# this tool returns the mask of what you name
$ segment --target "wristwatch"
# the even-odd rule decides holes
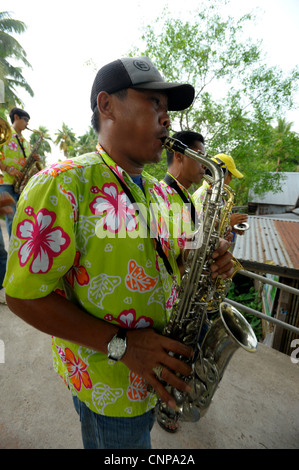
[[[126,351],[127,346],[126,337],[126,329],[120,328],[119,329],[117,333],[111,340],[108,344],[107,349],[107,354],[108,358],[113,360],[115,361],[119,361],[124,355]]]

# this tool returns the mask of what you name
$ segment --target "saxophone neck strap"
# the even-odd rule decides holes
[[[24,147],[17,133],[16,136],[16,137],[18,141],[20,147],[23,153],[25,159],[27,158]]]
[[[168,173],[167,173],[164,178],[164,182],[173,189],[177,192],[183,201],[187,206],[187,208],[191,216],[191,218],[194,224],[196,223],[196,210],[194,205],[191,199],[187,198],[187,197],[179,186],[176,180]]]

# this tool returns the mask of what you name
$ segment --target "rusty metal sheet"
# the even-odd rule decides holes
[[[241,261],[244,267],[266,272],[277,272],[277,274],[288,274],[292,277],[299,278],[299,221],[293,221],[281,220],[273,218],[254,216],[249,216],[249,223],[250,227],[243,236],[237,236],[236,242],[233,253],[235,257]]]

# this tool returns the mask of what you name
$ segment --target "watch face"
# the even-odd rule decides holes
[[[112,339],[108,345],[108,357],[115,360],[120,360],[124,354],[126,350],[126,340],[124,339],[119,338],[115,336]]]

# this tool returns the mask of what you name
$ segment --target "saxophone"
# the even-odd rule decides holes
[[[37,152],[44,138],[44,136],[42,132],[38,130],[32,130],[27,127],[27,129],[33,132],[39,133],[40,135],[37,141],[34,145],[29,155],[26,160],[25,164],[20,171],[24,174],[22,180],[15,180],[13,184],[14,191],[18,194],[22,192],[29,180],[33,175],[42,170],[42,167],[40,163],[34,159],[33,155]]]
[[[212,252],[217,248],[219,241],[219,229],[221,217],[221,201],[224,183],[224,177],[221,169],[207,154],[203,155],[190,149],[178,140],[171,138],[166,138],[163,143],[164,147],[175,152],[179,152],[200,162],[211,170],[212,182],[211,189],[206,197],[204,217],[201,229],[196,229],[194,235],[195,241],[187,255],[185,263],[186,270],[179,285],[174,280],[177,293],[177,298],[172,308],[169,321],[164,330],[164,335],[177,340],[193,348],[194,354],[192,359],[178,357],[192,367],[192,374],[188,377],[182,377],[191,387],[192,391],[188,394],[180,391],[169,385],[165,386],[176,402],[175,411],[158,398],[156,409],[158,419],[166,425],[173,425],[178,419],[194,422],[199,420],[206,412],[230,359],[235,351],[240,347],[250,352],[256,351],[257,345],[257,340],[251,327],[239,311],[224,302],[220,303],[217,318],[212,321],[208,318],[208,310],[217,288],[217,279],[212,279],[210,269]]]
[[[216,281],[215,292],[213,298],[210,303],[209,310],[209,314],[213,310],[219,311],[220,302],[224,300],[231,286],[234,275],[240,270],[244,269],[240,262],[234,257],[233,258],[234,269],[230,278],[225,279],[218,277]],[[224,184],[223,188],[223,192],[222,196],[225,202],[224,207],[222,210],[221,218],[219,226],[219,238],[225,238],[229,231],[230,227],[230,221],[232,210],[234,205],[235,193],[229,186]],[[207,176],[204,177],[211,183],[211,179]]]

